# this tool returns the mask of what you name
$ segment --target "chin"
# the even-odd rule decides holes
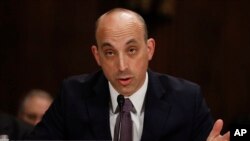
[[[133,92],[126,90],[128,91],[125,90],[121,91],[120,95],[121,94],[125,96],[129,96],[133,94]]]

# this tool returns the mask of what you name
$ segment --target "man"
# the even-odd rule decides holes
[[[146,25],[142,17],[134,12],[126,9],[116,8],[104,14],[97,20],[96,31],[96,36],[97,46],[92,45],[92,52],[98,64],[103,69],[95,73],[88,75],[75,76],[64,81],[59,97],[54,102],[51,107],[45,115],[42,121],[35,129],[32,139],[63,139],[96,140],[116,140],[117,136],[122,140],[122,131],[126,124],[122,124],[124,119],[129,118],[132,123],[131,131],[127,131],[125,137],[131,134],[127,132],[132,132],[132,136],[130,140],[137,141],[202,141],[206,140],[211,141],[229,140],[229,132],[223,136],[219,134],[223,125],[222,120],[217,120],[211,132],[212,124],[212,119],[208,109],[201,95],[199,86],[193,83],[167,75],[156,73],[148,69],[148,63],[153,57],[155,46],[155,40],[147,37],[147,30]],[[124,107],[127,100],[132,109],[126,118],[122,115],[126,112],[122,107],[123,111],[119,113],[116,98],[120,94],[126,97]],[[121,123],[120,133],[115,129],[119,129],[119,119]]]
[[[51,104],[53,100],[49,93],[43,90],[39,89],[33,89],[29,92],[28,92],[24,99],[22,100],[18,113],[18,118],[31,125],[34,126],[42,119],[42,117]]]

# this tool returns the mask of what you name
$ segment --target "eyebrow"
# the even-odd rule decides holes
[[[108,47],[113,47],[110,43],[106,42],[104,42],[101,46],[101,48]]]
[[[135,43],[136,45],[137,43],[138,42],[134,39],[130,39],[130,40],[126,42],[126,45]]]

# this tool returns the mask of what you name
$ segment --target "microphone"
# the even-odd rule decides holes
[[[121,113],[125,100],[125,99],[123,95],[118,95],[117,98],[117,102]]]
[[[119,108],[119,118],[118,129],[116,133],[117,137],[116,135],[117,139],[117,141],[121,140],[120,139],[120,130],[121,122],[122,114],[121,116],[122,112],[122,111],[125,100],[124,96],[120,94],[120,95],[117,96],[117,101]]]

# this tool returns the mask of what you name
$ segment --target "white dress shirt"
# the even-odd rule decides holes
[[[129,112],[131,113],[131,117],[133,124],[133,141],[140,141],[142,133],[143,128],[144,112],[144,101],[147,89],[148,83],[148,73],[146,73],[146,78],[141,88],[139,89],[134,93],[130,96],[124,98],[129,98],[132,103],[134,107],[135,112]],[[113,140],[114,136],[114,130],[116,122],[117,116],[118,118],[119,113],[117,109],[118,104],[117,101],[117,97],[119,94],[114,88],[110,82],[109,83],[109,88],[111,97],[110,110],[110,127],[112,138]]]

